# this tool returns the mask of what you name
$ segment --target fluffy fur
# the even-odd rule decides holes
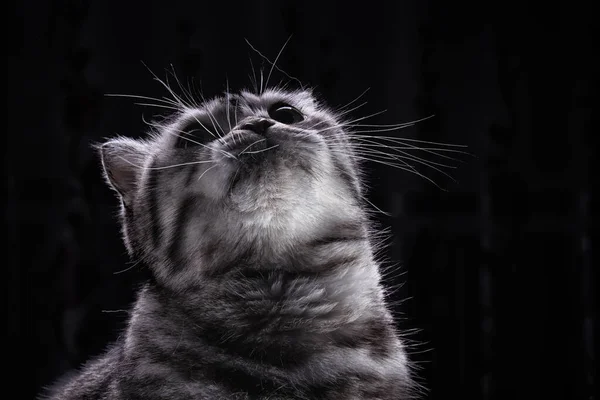
[[[267,90],[258,95],[247,92],[222,97],[196,106],[181,104],[180,110],[171,118],[157,125],[146,141],[115,137],[99,147],[106,178],[122,202],[122,226],[125,245],[134,260],[150,268],[154,277],[139,293],[125,333],[101,357],[86,364],[78,374],[53,387],[48,399],[264,399],[399,400],[411,398],[412,383],[404,349],[384,300],[379,268],[373,254],[372,233],[362,201],[362,183],[351,145],[337,116],[318,103],[309,91]]]

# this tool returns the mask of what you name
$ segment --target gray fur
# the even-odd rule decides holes
[[[362,201],[361,177],[350,144],[336,115],[316,102],[310,91],[267,90],[259,96],[244,91],[195,106],[181,104],[181,111],[158,126],[145,142],[116,137],[100,147],[106,179],[122,200],[122,224],[125,244],[133,259],[151,268],[154,278],[139,293],[126,331],[105,355],[85,365],[77,375],[55,386],[47,398],[59,400],[76,399],[305,399],[412,399],[412,384],[405,351],[385,303],[378,265],[373,254],[373,235]],[[291,124],[275,122],[268,111],[278,101],[293,106],[303,114],[305,120]],[[262,117],[274,123],[262,136],[246,128]],[[204,126],[223,139],[205,138],[187,128]]]

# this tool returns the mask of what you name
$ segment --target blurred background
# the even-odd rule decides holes
[[[104,95],[125,94],[156,97],[169,96],[148,70],[163,78],[173,69],[184,85],[191,81],[208,97],[251,86],[252,69],[269,71],[270,64],[246,43],[245,38],[271,62],[292,35],[276,65],[309,86],[332,107],[344,106],[368,90],[354,105],[368,102],[350,114],[354,119],[387,110],[362,122],[373,124],[401,123],[436,115],[420,124],[383,135],[469,146],[447,177],[426,166],[416,164],[418,170],[436,182],[440,187],[414,174],[377,163],[366,163],[371,182],[368,200],[390,215],[376,213],[377,221],[393,235],[383,255],[393,264],[385,284],[399,288],[391,295],[399,326],[415,344],[411,352],[430,399],[594,399],[596,391],[596,289],[591,230],[592,208],[591,171],[594,160],[592,106],[598,102],[597,42],[592,40],[592,2],[545,3],[412,0],[393,2],[258,1],[232,2],[179,1],[103,2],[61,0],[44,2],[22,1],[12,5],[8,14],[8,125],[4,155],[5,285],[7,296],[9,369],[19,377],[19,398],[32,399],[43,386],[100,352],[119,335],[137,288],[147,279],[147,271],[130,267],[117,223],[118,202],[102,180],[99,160],[89,145],[117,134],[140,138],[148,127],[143,123],[167,110],[134,104],[139,100]],[[287,77],[275,69],[271,82],[285,81]]]

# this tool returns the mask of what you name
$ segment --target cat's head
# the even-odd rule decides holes
[[[364,213],[361,207],[361,187],[356,160],[339,118],[317,101],[310,91],[267,90],[257,95],[247,92],[223,96],[196,106],[184,106],[169,119],[155,125],[152,133],[144,141],[117,137],[102,144],[100,150],[106,179],[122,200],[122,221],[125,241],[130,253],[168,266],[161,274],[176,274],[178,270],[212,269],[245,254],[268,258],[275,262],[278,258],[315,240],[340,235],[364,235]]]

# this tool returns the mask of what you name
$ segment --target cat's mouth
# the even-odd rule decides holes
[[[261,133],[257,133],[251,130],[239,129],[234,129],[219,141],[222,145],[222,149],[240,161],[246,158],[258,159],[273,152],[280,152],[285,149],[297,154],[297,153],[307,151],[313,151],[321,144],[321,140],[313,134],[298,130],[284,129],[275,129],[271,128],[267,132]]]
[[[267,137],[248,130],[235,130],[221,140],[223,146],[223,150],[238,159],[246,155],[252,155],[261,153],[267,151],[270,146],[273,147],[273,143]]]

